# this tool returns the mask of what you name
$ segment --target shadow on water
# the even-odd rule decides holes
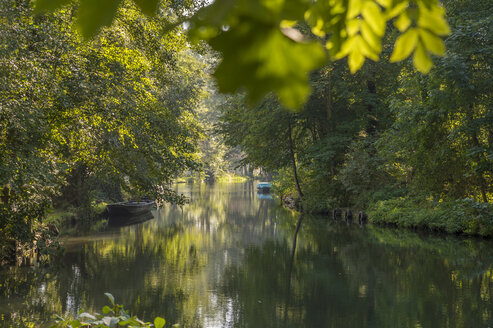
[[[0,327],[24,327],[33,321],[38,326],[47,326],[53,313],[75,313],[82,308],[98,312],[106,302],[103,292],[110,292],[137,315],[148,320],[157,315],[165,316],[168,324],[180,323],[182,327],[427,327],[487,327],[493,325],[493,245],[491,241],[431,235],[365,226],[308,216],[301,217],[278,206],[276,200],[259,198],[253,184],[180,185],[178,191],[192,198],[192,203],[183,207],[168,206],[154,212],[154,219],[133,226],[113,228],[106,231],[65,240],[66,254],[50,267],[26,268],[8,268],[0,270]]]
[[[109,216],[108,221],[108,225],[111,227],[118,227],[134,225],[139,224],[145,222],[154,218],[154,214],[150,211],[149,211],[135,215],[117,215]]]

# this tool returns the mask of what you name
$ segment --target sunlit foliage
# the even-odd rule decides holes
[[[391,61],[400,61],[413,54],[414,66],[421,72],[428,72],[433,65],[430,55],[442,56],[446,50],[441,37],[449,34],[450,30],[444,18],[444,9],[437,0],[327,0],[310,2],[305,0],[277,1],[247,0],[216,0],[206,7],[202,1],[195,2],[187,17],[176,15],[169,16],[169,26],[177,26],[184,22],[188,23],[188,34],[192,40],[207,40],[213,48],[221,53],[223,58],[215,73],[220,91],[233,92],[241,88],[247,89],[252,99],[258,99],[270,91],[275,91],[285,106],[298,109],[306,100],[310,92],[308,81],[309,72],[324,65],[327,49],[330,58],[335,60],[348,57],[348,65],[353,73],[360,69],[367,58],[378,61],[382,48],[382,39],[386,31],[387,23],[392,21],[402,35],[396,41]],[[81,1],[77,14],[80,30],[85,37],[93,37],[100,27],[111,24],[123,0],[111,0],[103,3],[96,1]],[[70,2],[66,0],[53,1],[39,0],[35,2],[37,11],[52,10]],[[151,15],[155,13],[159,0],[141,1],[134,1],[144,13]],[[319,39],[304,37],[295,27],[300,24],[308,26],[313,36]]]
[[[167,188],[173,177],[184,170],[194,168],[198,131],[194,110],[205,95],[203,79],[196,73],[201,67],[190,51],[181,30],[161,34],[165,22],[162,15],[172,7],[160,6],[160,15],[145,19],[137,8],[129,3],[122,6],[112,27],[101,32],[99,36],[90,42],[83,42],[77,31],[72,29],[74,17],[70,7],[49,14],[33,15],[31,1],[2,1],[0,27],[3,41],[1,50],[2,76],[0,131],[0,239],[32,241],[31,226],[35,220],[41,220],[54,197],[60,202],[79,207],[87,207],[98,197],[104,197],[105,190],[116,190],[110,199],[121,200],[120,188],[133,198],[147,195],[156,199],[178,202],[183,200]]]

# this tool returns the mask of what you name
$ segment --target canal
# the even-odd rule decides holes
[[[108,292],[140,318],[150,321],[156,316],[165,317],[168,328],[177,323],[181,327],[346,327],[405,328],[432,327],[493,327],[493,245],[491,241],[412,232],[351,224],[322,217],[303,217],[279,207],[277,200],[256,193],[255,184],[250,182],[231,184],[180,184],[177,191],[191,198],[191,203],[183,207],[167,206],[154,212],[154,219],[136,225],[113,228],[104,226],[90,233],[64,238],[65,254],[48,266],[2,268],[0,272],[0,327],[25,327],[35,321],[34,327],[48,327],[54,314],[76,313],[82,309],[97,313],[107,302],[104,292]]]

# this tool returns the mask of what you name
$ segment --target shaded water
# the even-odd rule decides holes
[[[192,203],[182,209],[170,206],[157,211],[154,219],[134,226],[107,229],[89,236],[66,238],[66,254],[49,267],[3,269],[0,273],[0,327],[23,327],[34,321],[37,326],[47,326],[53,313],[74,313],[83,308],[89,311],[99,311],[106,302],[103,292],[110,292],[133,313],[147,320],[159,315],[166,318],[168,327],[175,323],[185,327],[468,327],[493,327],[493,245],[491,241],[440,236],[426,236],[411,232],[358,226],[316,217],[304,217],[295,241],[298,216],[279,207],[275,200],[258,197],[252,183],[245,184],[179,185],[177,190],[192,198]]]

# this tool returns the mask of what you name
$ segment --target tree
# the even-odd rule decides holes
[[[266,98],[259,106],[248,106],[243,97],[232,97],[220,108],[223,112],[220,118],[219,132],[223,134],[227,144],[233,147],[239,147],[246,155],[243,162],[252,164],[256,167],[262,167],[268,171],[278,170],[289,165],[295,187],[299,197],[303,196],[298,175],[298,161],[297,157],[299,146],[297,142],[299,138],[297,128],[297,114],[285,111],[276,99],[272,96]]]
[[[446,41],[449,52],[447,56],[437,62],[436,67],[426,76],[417,76],[406,67],[399,78],[401,82],[400,92],[394,95],[392,110],[395,120],[393,127],[386,132],[380,144],[380,148],[388,157],[388,162],[394,165],[393,169],[389,166],[390,171],[404,181],[409,182],[418,193],[428,193],[437,198],[458,198],[471,197],[483,202],[490,202],[493,184],[492,175],[492,143],[493,137],[492,122],[492,88],[491,69],[493,61],[493,39],[486,31],[493,26],[493,21],[490,14],[491,6],[488,2],[479,2],[474,4],[452,1],[447,2],[453,33]]]
[[[0,239],[27,242],[33,239],[32,225],[41,222],[54,197],[60,196],[73,205],[87,207],[94,199],[94,186],[113,184],[137,197],[146,194],[157,199],[175,202],[184,200],[167,187],[174,176],[185,170],[196,167],[195,154],[199,130],[195,118],[195,109],[205,95],[203,78],[195,72],[203,70],[191,54],[186,52],[187,44],[180,30],[163,34],[159,33],[165,23],[160,15],[146,21],[131,3],[122,7],[113,27],[104,31],[93,42],[83,42],[71,27],[73,19],[71,10],[61,10],[54,14],[33,16],[30,1],[2,1],[1,31],[8,41],[1,50],[2,78],[0,124],[0,191],[2,195],[0,206]]]
[[[444,18],[444,9],[437,0],[359,0],[349,2],[345,0],[327,0],[312,2],[304,0],[279,1],[245,0],[218,0],[207,6],[203,2],[177,1],[178,9],[168,16],[171,28],[187,22],[189,37],[193,40],[207,40],[213,48],[221,53],[223,58],[215,73],[220,91],[233,92],[243,88],[248,91],[251,98],[256,100],[271,91],[275,92],[286,107],[300,108],[309,95],[308,73],[324,65],[326,61],[325,48],[329,53],[329,57],[334,60],[348,57],[348,64],[353,73],[360,69],[367,58],[378,61],[382,48],[381,42],[388,22],[393,20],[401,35],[396,41],[390,61],[400,61],[413,54],[414,65],[420,72],[428,72],[432,65],[430,54],[442,56],[445,50],[441,37],[449,34],[450,30]],[[101,26],[110,25],[123,0],[113,0],[103,3],[96,1],[82,1],[77,13],[80,30],[85,37],[93,37]],[[53,10],[68,4],[71,0],[36,0],[36,11]],[[159,0],[134,0],[140,10],[149,15],[155,14]],[[319,40],[304,37],[296,28],[305,23]],[[186,12],[193,13],[188,17],[184,16]]]

